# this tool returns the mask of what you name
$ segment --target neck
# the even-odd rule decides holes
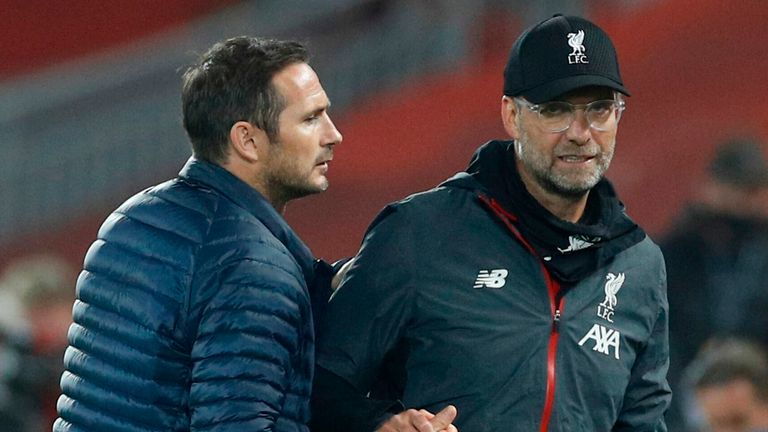
[[[585,211],[588,195],[588,191],[580,196],[573,197],[565,196],[553,192],[546,189],[523,168],[522,168],[518,160],[518,171],[521,179],[527,190],[532,197],[548,211],[560,219],[572,223],[577,223],[581,218]]]
[[[279,214],[284,215],[288,200],[283,198],[277,194],[272,192],[272,188],[269,187],[268,182],[255,172],[252,167],[242,163],[234,162],[230,160],[220,165],[233,175],[260,193],[275,209]]]
[[[257,189],[272,205],[276,210],[279,214],[284,215],[287,207],[287,200],[283,200],[270,197],[263,190]]]

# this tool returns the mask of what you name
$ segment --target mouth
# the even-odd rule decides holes
[[[581,155],[564,155],[556,157],[561,161],[567,163],[573,164],[586,163],[594,160],[597,156]]]
[[[324,158],[319,158],[315,166],[320,166],[327,167],[332,160],[333,156],[329,154]]]
[[[331,162],[332,158],[330,159],[324,159],[315,164],[315,168],[319,168],[322,174],[323,173],[328,172],[329,164]]]

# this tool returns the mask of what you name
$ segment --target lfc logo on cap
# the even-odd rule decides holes
[[[580,30],[576,33],[568,33],[567,37],[568,39],[568,44],[572,47],[573,51],[568,55],[568,60],[569,64],[576,64],[580,63],[585,64],[589,63],[586,55],[584,54],[585,48],[583,44],[584,36],[585,35],[583,30]]]

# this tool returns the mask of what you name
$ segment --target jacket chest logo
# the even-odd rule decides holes
[[[619,331],[607,328],[599,324],[594,324],[587,334],[579,341],[578,345],[583,346],[586,342],[590,340],[594,341],[593,351],[597,351],[606,355],[610,355],[612,350],[615,359],[620,359],[620,349],[621,335]]]
[[[625,279],[625,275],[623,272],[616,275],[612,273],[608,273],[606,277],[607,281],[604,288],[605,294],[605,300],[599,304],[597,308],[597,315],[601,318],[613,323],[614,309],[617,305],[618,301],[617,295],[623,284]]]
[[[508,270],[504,269],[496,269],[492,270],[480,270],[475,281],[473,288],[477,289],[485,287],[488,288],[500,288],[504,286],[506,282],[506,278],[508,275]]]
[[[594,324],[582,339],[578,343],[579,346],[584,346],[589,340],[594,343],[592,350],[609,356],[612,355],[616,359],[620,359],[620,355],[621,333],[617,330],[605,327],[601,324]],[[606,282],[604,287],[605,297],[603,301],[597,305],[597,316],[602,319],[610,323],[614,323],[614,313],[618,303],[618,294],[625,280],[625,273],[620,273],[616,274],[612,273],[608,273],[606,277]]]

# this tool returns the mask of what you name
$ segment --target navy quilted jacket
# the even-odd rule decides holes
[[[314,358],[314,334],[308,282],[314,282],[312,255],[275,210],[261,195],[221,167],[191,158],[176,178],[133,196],[107,218],[85,258],[85,265],[77,283],[77,293],[61,385],[63,393],[58,402],[59,416],[53,431],[306,431],[309,418],[309,398]]]

